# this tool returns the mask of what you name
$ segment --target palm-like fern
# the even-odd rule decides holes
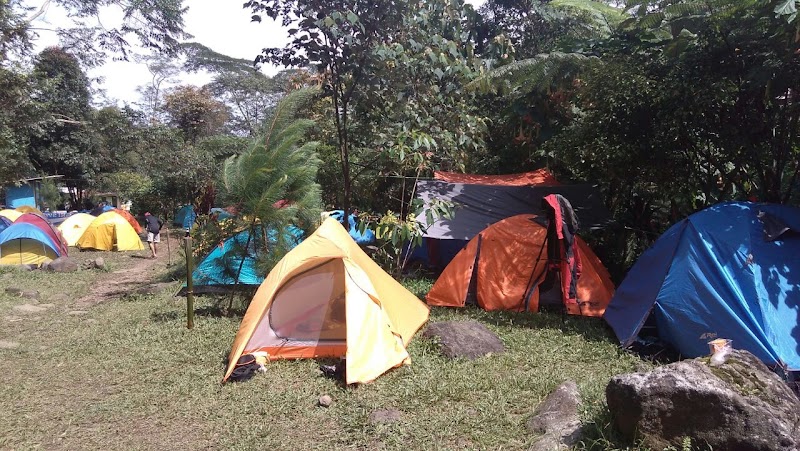
[[[285,231],[292,224],[307,230],[318,221],[321,205],[319,185],[315,182],[320,161],[316,154],[317,142],[303,142],[315,122],[305,119],[298,119],[299,113],[319,91],[313,87],[292,92],[283,98],[266,124],[264,132],[246,152],[225,161],[221,178],[222,198],[229,204],[235,205],[243,218],[247,219],[253,233],[257,233],[269,252],[258,252],[265,266],[270,266],[281,257],[290,246],[285,233],[278,232],[271,236],[269,231]]]
[[[485,92],[498,92],[506,94],[525,94],[533,92],[545,92],[564,83],[572,80],[585,66],[588,62],[599,60],[595,57],[576,53],[551,52],[547,54],[541,54],[534,57],[518,61],[490,70],[469,84],[468,88],[475,88]]]

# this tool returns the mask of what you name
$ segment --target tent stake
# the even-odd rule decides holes
[[[191,236],[186,236],[185,240],[186,266],[187,270],[187,329],[193,329],[194,311],[193,280],[192,275],[193,269],[193,265]]]

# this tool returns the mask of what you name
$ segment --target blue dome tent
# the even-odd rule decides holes
[[[34,224],[23,222],[16,222],[4,229],[0,234],[0,264],[40,264],[48,260],[52,260],[62,255],[61,249],[48,234]]]
[[[775,370],[794,379],[800,370],[800,208],[778,205],[741,202],[729,202],[710,207],[692,215],[668,229],[635,263],[613,297],[604,315],[623,346],[632,344],[651,312],[654,317],[659,337],[688,358],[709,354],[708,342],[716,338],[732,339],[733,347],[749,351]]]

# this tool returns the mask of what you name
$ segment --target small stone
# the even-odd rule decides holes
[[[103,258],[104,257],[97,257],[93,262],[93,267],[97,269],[105,269],[105,262]]]
[[[88,311],[79,310],[76,310],[68,312],[69,315],[77,316],[84,315],[88,313]]]
[[[58,272],[73,272],[78,270],[78,264],[75,260],[68,257],[61,256],[49,263],[46,267],[47,270]]]
[[[95,323],[99,322],[95,319],[89,318],[91,319],[86,319],[85,322],[88,323]]]
[[[12,308],[16,311],[27,314],[30,313],[39,313],[45,311],[46,307],[29,304],[24,304],[20,305],[17,305]]]
[[[0,340],[0,349],[14,349],[18,347],[19,347],[19,343],[11,341],[4,340]]]
[[[32,299],[39,299],[40,297],[40,292],[36,290],[25,290],[20,293],[20,296],[25,298]]]
[[[36,269],[30,265],[21,264],[23,265],[18,265],[18,269],[21,271],[30,271],[34,269]]]
[[[481,323],[474,321],[444,321],[430,324],[422,334],[426,337],[437,337],[441,345],[441,352],[446,356],[452,358],[461,358],[474,359],[495,354],[503,353],[505,348],[499,337]]]
[[[16,316],[12,316],[10,315],[8,316],[4,316],[4,320],[10,322],[18,322],[23,320],[24,318]]]
[[[332,398],[328,395],[324,395],[319,398],[318,405],[322,407],[329,407],[332,403]]]
[[[18,294],[22,293],[23,290],[21,288],[13,287],[9,287],[5,289],[5,292],[11,294]]]

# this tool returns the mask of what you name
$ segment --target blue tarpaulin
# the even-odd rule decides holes
[[[359,230],[356,215],[351,213],[348,217],[349,227],[349,235],[359,244],[371,244],[375,242],[375,233],[371,230],[365,229],[363,233]],[[343,218],[344,214],[343,210],[335,210],[328,212],[329,216],[335,219],[344,225]]]
[[[224,292],[235,286],[259,286],[264,280],[265,274],[256,269],[259,249],[263,249],[263,241],[260,237],[261,233],[260,227],[252,231],[248,230],[243,231],[225,240],[220,246],[216,246],[203,260],[192,273],[194,288],[194,293]],[[289,244],[289,249],[293,248],[302,241],[304,233],[301,229],[289,225],[284,235],[285,242]],[[277,237],[274,230],[270,230],[267,235],[269,241],[274,243]],[[183,294],[186,290],[182,290],[179,294]]]
[[[651,311],[654,315],[659,336],[686,357],[695,357],[709,354],[708,342],[717,338],[731,339],[734,348],[748,350],[773,368],[782,368],[792,372],[800,371],[800,209],[791,206],[740,202],[728,202],[711,207],[692,215],[668,229],[638,260],[629,272],[607,308],[604,317],[614,330],[622,345],[627,347],[634,341]]]

